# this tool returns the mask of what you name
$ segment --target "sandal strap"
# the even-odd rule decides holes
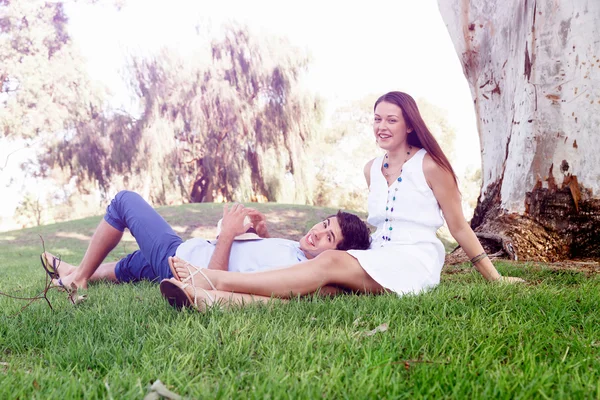
[[[62,259],[61,255],[57,255],[59,256],[54,256],[52,261],[52,265],[55,272],[58,273],[58,269],[62,260]],[[58,260],[58,264],[57,262]]]
[[[197,308],[197,293],[195,285],[187,283],[183,283],[182,287],[181,285],[181,290],[185,292],[185,289],[189,286],[191,286],[193,290],[193,303],[195,308]]]
[[[194,287],[195,287],[194,280],[194,276],[198,273],[202,275],[202,276],[210,286],[212,290],[217,290],[216,288],[211,281],[207,276],[202,270],[201,268],[196,268],[196,270],[192,272],[188,266],[186,264],[186,268],[187,268],[189,273],[188,277],[182,280],[181,283],[186,283],[189,279]]]
[[[198,309],[198,296],[197,289],[198,289],[202,290],[210,302],[211,303],[206,306],[210,306],[215,303],[215,298],[206,290],[202,288],[198,288],[192,283],[193,284],[187,283],[186,283],[181,286],[181,290],[185,291],[185,289],[189,286],[191,286],[193,290],[193,299],[194,299],[193,303],[195,308]]]
[[[215,299],[207,290],[200,288],[198,289],[202,290],[210,301],[210,302],[211,303],[206,305],[211,306],[214,304],[215,300]]]

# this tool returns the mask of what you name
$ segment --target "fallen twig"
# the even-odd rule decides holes
[[[38,295],[31,297],[24,297],[11,295],[0,291],[0,295],[14,299],[19,300],[24,300],[28,301],[13,317],[18,316],[22,311],[28,307],[29,307],[34,301],[44,299],[52,311],[54,311],[54,309],[48,297],[47,298],[47,294],[51,289],[55,289],[64,290],[68,292],[69,298],[74,305],[80,301],[74,302],[72,298],[73,294],[64,288],[57,286],[53,285],[51,280],[49,276],[45,274],[46,278],[44,288]],[[43,252],[45,253],[45,244],[43,239],[41,235],[39,235],[40,239],[42,243]]]

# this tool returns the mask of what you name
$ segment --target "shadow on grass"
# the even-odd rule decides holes
[[[493,263],[501,274],[505,276],[513,276],[523,278],[526,282],[521,284],[527,286],[534,286],[545,285],[559,287],[569,286],[570,287],[575,287],[596,279],[600,278],[600,267],[596,266],[596,262],[564,262],[547,264],[534,262],[521,262],[506,260],[494,260]],[[442,271],[442,281],[451,282],[463,281],[464,282],[472,282],[483,279],[479,273],[469,263],[452,265],[445,265]]]

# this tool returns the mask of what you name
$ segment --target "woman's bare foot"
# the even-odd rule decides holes
[[[206,269],[199,268],[192,265],[188,262],[177,257],[170,257],[169,262],[172,272],[176,280],[185,283],[189,282],[197,288],[208,290],[217,290],[205,273]]]
[[[204,312],[215,303],[215,298],[209,293],[210,291],[201,290],[195,289],[191,285],[187,285],[184,290],[193,297],[195,292],[195,308],[200,312]]]
[[[54,265],[52,260],[56,259],[57,260],[55,264],[57,266],[56,271],[61,278],[65,276],[70,275],[77,267],[67,263],[62,260],[59,261],[58,257],[56,257],[52,254],[48,252],[45,252],[44,255],[48,261],[49,265]]]
[[[241,307],[256,303],[285,302],[289,300],[283,299],[274,299],[269,297],[213,290],[204,290],[194,286],[189,283],[183,283],[173,278],[163,280],[160,285],[161,292],[171,305],[177,308],[186,307],[193,307],[202,312],[215,305],[222,308]]]
[[[169,262],[171,270],[173,274],[174,278],[182,282],[188,280],[189,276],[196,273],[199,268],[182,259],[178,257],[169,257]]]

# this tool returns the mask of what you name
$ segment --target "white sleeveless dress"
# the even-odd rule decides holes
[[[368,204],[369,217],[367,221],[378,228],[373,235],[370,250],[348,250],[349,254],[356,258],[367,273],[382,286],[400,295],[412,293],[416,294],[438,285],[445,257],[444,247],[435,233],[444,223],[439,205],[427,183],[423,171],[423,160],[427,150],[421,149],[404,164],[400,182],[396,179],[389,187],[382,171],[383,157],[376,158],[371,165]]]

